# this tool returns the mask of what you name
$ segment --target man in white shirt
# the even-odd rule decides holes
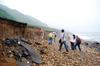
[[[71,49],[74,50],[75,50],[75,45],[76,41],[76,37],[73,33],[71,40],[70,38]]]
[[[66,42],[66,38],[67,39],[63,28],[61,31],[61,33],[59,43],[60,43],[59,50],[60,52],[63,45],[64,45],[65,48],[68,53],[68,46]]]

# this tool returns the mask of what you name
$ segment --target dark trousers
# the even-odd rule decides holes
[[[68,46],[66,45],[66,41],[62,41],[64,42],[60,42],[59,50],[60,52],[63,45],[64,45],[65,48],[68,53]]]
[[[49,36],[48,43],[51,44],[52,44],[53,39],[50,37]]]
[[[74,50],[75,48],[74,42],[70,42],[71,44],[71,49]]]
[[[77,46],[78,48],[81,52],[80,43],[76,43],[75,48],[75,50]]]

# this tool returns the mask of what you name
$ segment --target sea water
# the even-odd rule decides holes
[[[78,33],[77,35],[83,39],[87,40],[96,41],[100,42],[100,33],[94,32],[90,32],[88,33]]]

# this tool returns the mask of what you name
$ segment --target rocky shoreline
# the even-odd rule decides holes
[[[42,36],[38,36],[34,34],[33,35],[34,31],[31,29],[30,28],[28,32],[27,30],[28,35],[27,33],[27,38],[29,42],[29,43],[33,43],[29,45],[32,47],[39,53],[41,57],[42,63],[38,64],[36,63],[32,63],[32,66],[99,66],[100,64],[100,52],[94,51],[96,50],[90,47],[86,46],[87,45],[84,41],[83,44],[81,45],[82,49],[82,52],[81,52],[77,50],[74,51],[70,50],[68,51],[70,52],[64,52],[66,51],[62,49],[62,52],[58,51],[58,48],[59,44],[57,43],[53,43],[52,45],[48,45],[48,44],[47,40],[43,39],[37,39]],[[17,60],[12,57],[10,57],[12,58],[8,57],[7,53],[10,53],[6,51],[3,50],[7,48],[1,45],[3,44],[0,44],[1,48],[0,49],[0,64],[1,64],[0,66],[9,66],[13,65],[14,66],[18,66],[16,61]],[[8,60],[9,58],[15,60],[15,62],[7,62],[7,58]],[[23,61],[24,65],[26,62],[24,59]],[[10,51],[12,49],[8,47]],[[25,65],[27,66],[27,64]],[[8,63],[10,64],[7,64]]]

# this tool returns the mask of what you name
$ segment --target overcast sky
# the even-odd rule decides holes
[[[38,19],[52,27],[61,28],[59,29],[63,28],[72,32],[100,32],[100,5],[100,0],[0,0],[0,3],[6,5],[11,8],[15,9],[25,14],[30,15]]]

